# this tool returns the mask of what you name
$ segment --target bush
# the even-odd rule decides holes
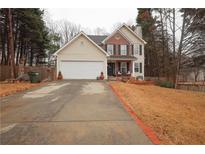
[[[170,88],[174,88],[174,83],[173,83],[169,81],[160,81],[160,80],[156,82],[157,85],[161,87]]]

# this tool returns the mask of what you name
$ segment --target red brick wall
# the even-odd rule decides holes
[[[128,45],[129,43],[120,33],[116,33],[116,34],[109,38],[106,42],[106,44],[124,44]]]
[[[128,55],[134,55],[131,53],[133,53],[132,49],[133,49],[131,44],[130,46],[130,42],[126,39],[119,33],[116,33],[116,34],[109,38],[105,43],[106,44],[111,44],[115,45],[115,50],[114,55],[119,55],[119,45],[128,45]],[[104,46],[102,46],[106,51],[106,47],[107,47],[105,44]]]

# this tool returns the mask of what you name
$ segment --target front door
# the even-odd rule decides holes
[[[115,68],[115,63],[108,63],[108,76],[114,76]]]

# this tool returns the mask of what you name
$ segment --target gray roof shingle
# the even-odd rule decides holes
[[[107,36],[108,35],[87,35],[89,38],[93,40],[96,44],[100,45],[102,42]]]

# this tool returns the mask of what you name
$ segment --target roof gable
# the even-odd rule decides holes
[[[117,29],[113,32],[102,41],[102,43],[104,43],[113,36],[118,33],[125,39],[129,42],[131,42],[131,40],[130,40],[118,29]]]
[[[52,55],[58,55],[58,53],[59,53],[73,42],[81,36],[83,36],[91,43],[98,48],[101,52],[107,56],[108,56],[108,53],[105,51],[99,46],[90,38],[83,32],[81,32],[73,38],[67,43]]]
[[[108,43],[112,44],[115,44],[116,40],[119,44],[130,44],[131,42],[128,38],[119,31],[118,31],[112,35],[104,41],[106,44],[110,44]]]
[[[135,32],[125,24],[123,24],[119,29],[119,30],[123,27],[124,27],[138,39],[143,43],[146,44],[147,42],[140,37],[139,37],[137,33]]]
[[[132,30],[125,24],[124,24],[121,26],[113,32],[110,34],[112,35],[110,35],[103,40],[102,43],[106,43],[104,42],[116,33],[118,32],[122,33],[120,34],[124,36],[124,38],[125,38],[131,42],[133,42],[127,38],[129,37],[127,37],[119,30],[123,27],[124,27],[129,31],[138,39],[144,44],[146,44],[146,41],[145,41],[141,38]]]

